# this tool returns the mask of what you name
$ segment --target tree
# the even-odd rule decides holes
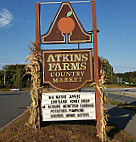
[[[132,86],[136,86],[136,71],[132,72],[130,72],[120,73],[116,74],[117,77],[122,77],[124,83],[125,82],[129,82],[127,83],[134,85]]]
[[[30,80],[30,76],[24,76],[26,77],[22,78],[23,74],[25,74],[24,69],[25,65],[21,64],[23,65],[15,64],[17,65],[7,65],[3,67],[3,72],[5,72],[6,88],[17,87],[26,87],[27,84],[29,86],[30,81],[28,81],[28,77]],[[2,80],[1,77],[0,80]]]
[[[22,88],[23,86],[23,78],[22,80],[23,71],[20,67],[18,70],[17,68],[15,73],[16,74],[14,74],[12,79],[14,87],[18,88]]]
[[[113,74],[114,76],[113,68],[107,59],[103,58],[104,57],[99,57],[99,69],[104,71],[106,76],[107,80],[108,83],[112,84],[114,81]]]
[[[0,88],[3,88],[4,86],[4,71],[0,71]]]

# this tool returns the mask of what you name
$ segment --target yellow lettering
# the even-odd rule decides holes
[[[58,83],[58,78],[53,78],[53,83]]]
[[[73,78],[70,77],[69,80],[69,82],[73,82]]]
[[[86,70],[86,62],[82,62],[80,68],[80,70]]]
[[[66,77],[64,77],[64,82],[68,82],[68,78]]]
[[[78,82],[78,79],[76,78],[74,78],[74,82]]]
[[[83,73],[81,70],[81,76],[85,75],[84,74],[84,70]]]
[[[60,72],[60,76],[65,76],[65,72]]]
[[[79,63],[70,63],[71,67],[71,70],[80,70],[79,65],[81,64]]]
[[[63,58],[63,61],[69,61],[68,56],[70,55],[66,54],[62,54]]]
[[[82,61],[87,61],[88,59],[88,54],[82,54]]]
[[[75,75],[75,72],[72,72],[74,78]]]
[[[63,78],[60,78],[59,82],[63,82]]]
[[[74,61],[73,58],[73,54],[68,55],[70,56],[70,61]]]
[[[49,65],[48,63],[49,67],[48,71],[53,71],[53,69],[55,65],[55,63],[49,63]]]
[[[58,71],[57,70],[61,71],[62,69],[60,63],[56,63],[56,65],[54,69],[54,71]]]
[[[71,76],[70,72],[66,72],[66,76]]]
[[[60,72],[56,72],[56,77],[60,77]]]
[[[80,61],[81,61],[81,54],[74,54],[74,60],[75,62]]]
[[[69,63],[62,63],[63,65],[63,70],[70,70],[69,65]]]
[[[77,77],[80,76],[80,72],[76,72],[76,75]]]
[[[72,77],[66,78],[68,77],[60,78],[56,77],[58,78],[51,78],[53,79],[53,83],[57,83],[70,82],[82,82],[82,77]]]
[[[82,82],[82,78],[80,76],[79,78],[79,82]]]
[[[57,58],[57,62],[58,62],[62,61],[60,59],[62,56],[62,54],[56,54],[55,57]]]
[[[48,56],[47,62],[55,62],[54,56],[51,54]]]
[[[51,72],[50,75],[52,77],[54,77],[53,72]]]

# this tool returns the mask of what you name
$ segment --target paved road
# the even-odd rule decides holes
[[[108,91],[113,92],[127,92],[132,93],[130,92],[136,93],[136,88],[123,88],[119,87],[121,88],[108,88]]]
[[[108,91],[111,92],[125,92],[123,91],[128,92],[132,92],[136,93],[136,88],[123,88],[119,87],[121,88],[108,88]],[[90,91],[94,91],[94,88],[89,87],[87,88],[82,88],[82,90]]]
[[[107,98],[111,99],[125,103],[130,103],[128,104],[135,105],[136,107],[136,88],[112,88],[108,89],[109,94],[108,92],[108,97]]]
[[[136,107],[136,97],[132,97],[130,96],[132,95],[128,96],[117,94],[108,93],[108,94],[107,98],[110,99],[121,102],[131,104],[131,105],[135,105]]]
[[[107,98],[110,99],[118,101],[125,103],[130,103],[128,104],[136,105],[136,88],[108,88],[108,94]],[[95,91],[94,88],[85,88],[81,89],[83,91],[81,92],[86,92],[93,91],[93,92]]]
[[[20,114],[24,112],[25,111],[27,106],[30,106],[31,100],[31,99],[30,95],[28,91],[20,91],[18,92],[8,92],[0,93],[0,128],[1,128],[15,118]]]

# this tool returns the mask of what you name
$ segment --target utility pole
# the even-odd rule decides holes
[[[4,70],[4,87],[6,84],[6,70]]]

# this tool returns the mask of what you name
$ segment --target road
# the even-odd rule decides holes
[[[136,97],[131,97],[131,95],[127,96],[120,94],[122,95],[118,94],[108,93],[108,94],[107,98],[110,99],[124,103],[129,103],[127,104],[135,105],[136,107]]]
[[[1,128],[11,121],[19,115],[25,111],[27,106],[30,106],[31,102],[31,98],[29,92],[27,91],[21,91],[17,92],[1,92],[0,95],[0,128]]]
[[[108,88],[108,94],[107,98],[110,99],[118,101],[125,103],[129,103],[133,105],[136,105],[136,88]],[[93,92],[95,91],[94,88],[82,88],[81,90],[82,92],[86,92],[93,91]]]
[[[130,92],[136,93],[136,88],[123,88],[119,87],[121,88],[108,88],[108,91],[113,92],[127,92],[132,93]]]
[[[112,88],[108,89],[109,94],[108,92],[108,97],[107,98],[115,100],[120,102],[127,103],[132,104],[130,105],[135,105],[136,107],[136,88]]]

